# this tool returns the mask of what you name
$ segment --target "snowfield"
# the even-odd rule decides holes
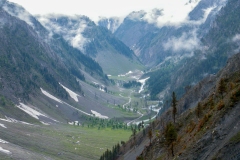
[[[7,144],[8,142],[1,139],[0,138],[0,143],[2,143]]]
[[[64,86],[60,83],[59,83],[68,93],[72,99],[74,99],[77,103],[78,101],[78,95],[80,97],[82,96],[80,96],[76,93]]]
[[[47,116],[37,111],[22,103],[21,102],[19,106],[18,104],[17,107],[27,113],[31,116],[36,119],[39,119],[39,116],[47,117]]]
[[[0,126],[4,128],[7,128],[5,125],[0,123]]]
[[[53,121],[58,122],[58,121],[41,113],[26,105],[22,103],[19,104],[21,105],[17,105],[17,107],[25,112],[34,118],[39,120],[39,118],[40,116],[45,117],[52,120]],[[42,124],[47,125],[47,123],[40,121]]]
[[[40,88],[43,94],[51,99],[52,99],[60,103],[63,103],[61,100],[55,97],[46,91],[41,88]]]
[[[5,154],[10,154],[12,153],[8,150],[4,149],[0,146],[0,152],[7,153]],[[0,143],[7,144],[8,142],[1,139],[0,138]]]
[[[7,117],[8,116],[4,116],[7,118],[5,119],[0,118],[1,121],[3,121],[11,123],[20,123],[30,125],[34,125],[23,121],[19,121],[15,119]]]
[[[7,153],[5,154],[10,154],[12,153],[8,150],[4,149],[1,147],[0,148],[0,152]]]
[[[140,93],[144,90],[144,86],[146,82],[150,77],[143,79],[137,81],[140,82],[142,84],[140,89],[139,92]]]
[[[102,115],[99,113],[93,110],[91,110],[92,114],[93,114],[97,117],[103,119],[108,119],[109,117]]]

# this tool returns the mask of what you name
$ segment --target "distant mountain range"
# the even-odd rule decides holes
[[[115,37],[110,31],[103,27],[98,26],[86,16],[78,16],[50,15],[44,16],[37,16],[38,20],[46,27],[51,34],[57,34],[63,37],[65,41],[67,41],[70,45],[79,50],[84,54],[89,56],[97,61],[103,69],[106,74],[115,75],[126,73],[130,70],[140,69],[144,68],[135,55],[133,51],[122,42]]]
[[[217,73],[225,64],[228,58],[239,51],[238,42],[239,29],[238,24],[239,20],[238,1],[218,0],[200,0],[192,9],[184,20],[174,24],[170,20],[166,23],[162,23],[164,16],[161,9],[155,9],[150,12],[143,11],[133,12],[126,17],[118,28],[114,31],[114,35],[121,40],[134,51],[142,63],[151,68],[145,77],[151,77],[147,82],[152,99],[167,98],[172,91],[175,91],[180,98],[185,93],[186,89],[195,84],[208,75]],[[196,2],[192,2],[185,5],[189,5]]]

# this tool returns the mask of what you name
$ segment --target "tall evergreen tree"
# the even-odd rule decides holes
[[[223,100],[223,95],[225,91],[226,93],[226,86],[225,82],[223,78],[221,78],[219,84],[218,89],[218,91],[221,95]]]
[[[151,144],[151,140],[153,136],[151,127],[148,132],[148,137],[150,141],[150,146]]]
[[[202,106],[200,102],[199,102],[195,110],[195,112],[198,118],[199,118],[202,113]]]
[[[176,96],[174,91],[172,94],[172,108],[173,120],[175,124],[175,119],[177,111],[176,105],[177,107],[177,101]]]
[[[136,136],[137,132],[136,128],[132,128],[134,127],[130,128],[132,129],[132,136],[131,134],[132,138],[133,136],[134,146],[136,142]]]
[[[174,148],[173,144],[174,146],[174,141],[178,140],[177,139],[177,132],[174,125],[170,122],[169,124],[168,122],[165,132],[165,136],[166,142],[168,146],[171,145],[172,156],[174,156],[174,151],[173,146]]]

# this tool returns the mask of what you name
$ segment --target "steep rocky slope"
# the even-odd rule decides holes
[[[154,121],[150,125],[146,130],[152,130],[153,136],[152,144],[149,144],[149,138],[140,134],[137,140],[142,139],[140,144],[134,149],[137,151],[124,154],[125,160],[136,152],[143,151],[138,157],[138,159],[208,159],[230,159],[237,160],[240,156],[239,152],[240,142],[239,136],[240,132],[240,103],[239,105],[240,97],[240,53],[234,56],[229,60],[227,65],[217,75],[207,79],[207,78],[189,90],[177,103],[177,118],[174,127],[176,131],[177,137],[173,144],[173,156],[171,145],[167,141],[167,136],[166,125],[173,121],[172,114],[172,109],[168,109],[163,113]],[[145,145],[145,148],[141,147]]]

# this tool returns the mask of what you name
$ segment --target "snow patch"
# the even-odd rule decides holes
[[[0,152],[7,153],[5,154],[10,154],[12,153],[8,150],[4,149],[1,147],[0,148]]]
[[[12,122],[12,121],[8,119],[4,119],[0,118],[0,120],[7,122]]]
[[[72,122],[68,122],[68,124],[73,125],[80,125],[80,122],[78,121],[74,121]]]
[[[142,84],[140,88],[139,93],[140,93],[144,90],[144,86],[146,82],[150,77],[143,79],[137,81],[140,82]]]
[[[109,117],[102,115],[99,113],[93,110],[91,110],[92,114],[99,118],[104,119],[108,119]]]
[[[55,97],[46,91],[41,88],[40,88],[43,94],[48,97],[60,103],[63,103],[61,100]]]
[[[131,71],[130,71],[125,74],[121,74],[117,76],[119,77],[124,77],[128,75],[134,73]]]
[[[92,81],[94,84],[94,85],[98,85],[99,83]]]
[[[6,144],[10,142],[5,141],[1,139],[0,138],[0,143]]]
[[[27,113],[31,116],[36,119],[40,119],[38,117],[40,116],[47,117],[47,116],[37,111],[32,108],[31,108],[28,106],[22,103],[19,103],[21,104],[17,106],[17,107]]]
[[[1,147],[0,148],[0,152],[7,153],[5,154],[10,154],[12,153],[8,150],[4,149]],[[0,138],[0,143],[6,144],[10,142],[5,141],[1,139]]]
[[[48,123],[46,123],[42,121],[39,121],[44,125],[51,125]]]
[[[0,126],[4,128],[7,128],[5,125],[0,123]]]
[[[134,72],[130,71],[127,73],[125,74],[127,75],[132,74]]]
[[[105,92],[105,90],[100,87],[99,90],[103,92]]]
[[[60,83],[59,83],[69,94],[71,98],[75,100],[77,103],[78,101],[78,95],[80,98],[80,96],[71,90],[64,86]]]
[[[70,107],[85,114],[91,116],[92,116],[92,115],[83,111],[72,106],[65,102],[58,99],[52,95],[45,91],[41,88],[40,88],[43,94],[50,98],[63,104],[65,104]],[[54,120],[54,121],[58,122],[55,120]]]
[[[8,116],[4,116],[7,118],[5,119],[0,118],[0,120],[11,123],[20,123],[30,125],[34,125],[23,121],[19,121],[15,119],[7,117]]]

